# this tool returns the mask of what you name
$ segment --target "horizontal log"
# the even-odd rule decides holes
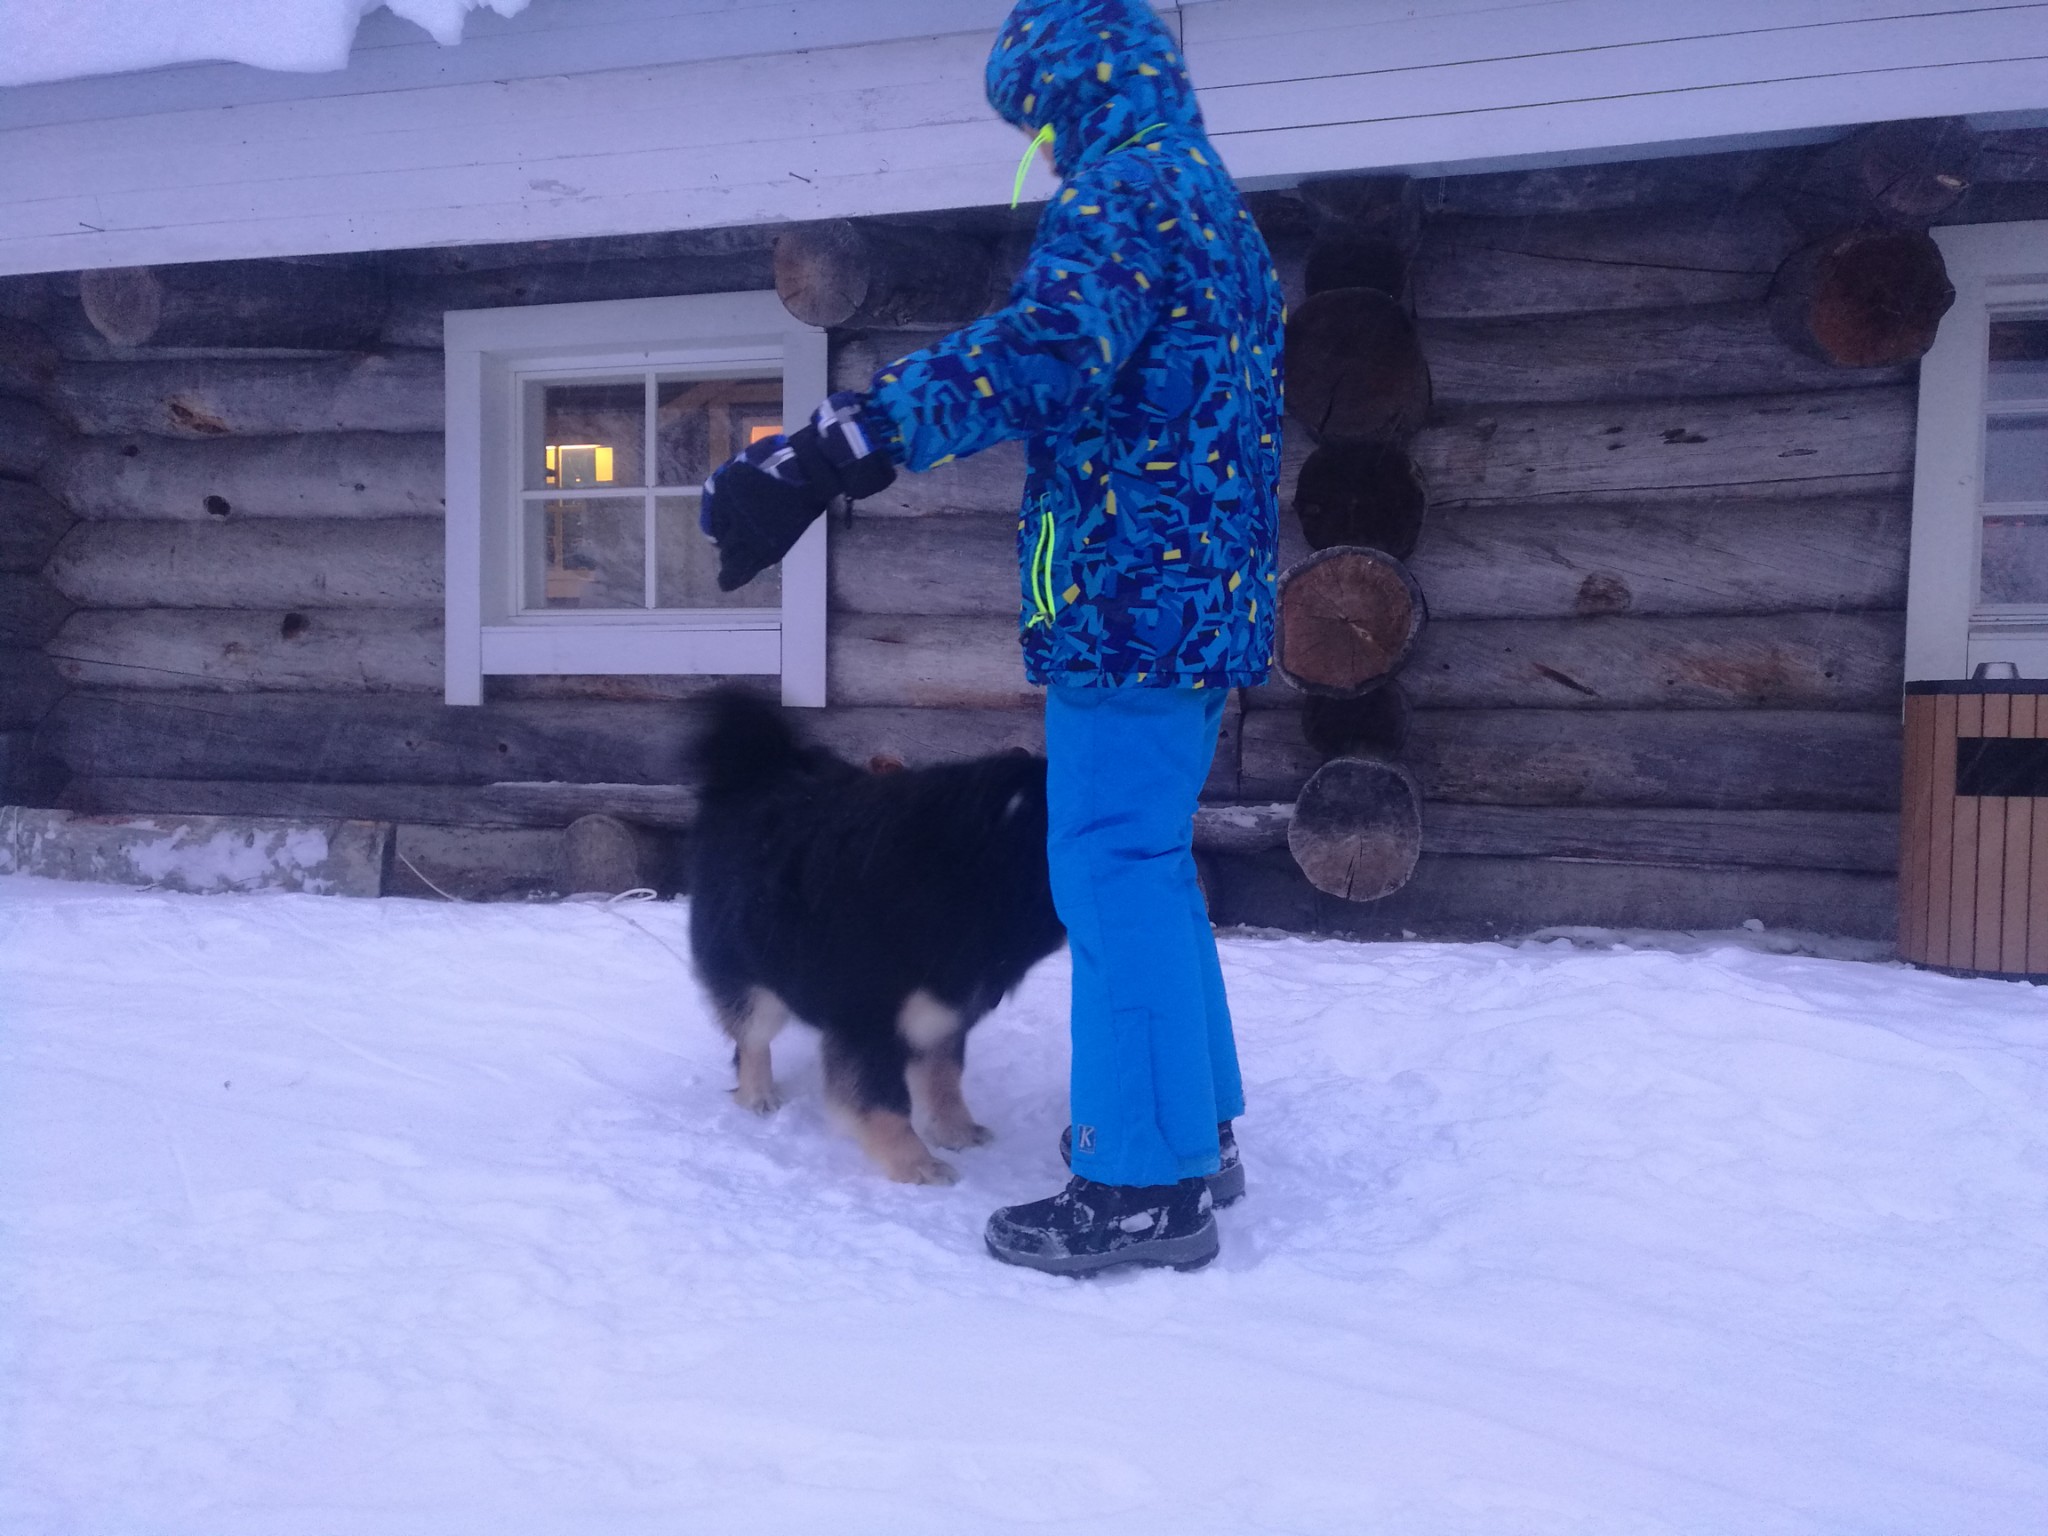
[[[1799,242],[1798,231],[1775,203],[1752,199],[1728,205],[1512,218],[1441,217],[1427,224],[1415,271],[1415,308],[1425,320],[1760,302],[1768,291],[1773,272]]]
[[[1424,631],[1401,678],[1417,709],[1583,708],[1588,709],[1712,709],[1745,708],[1871,710],[1895,707],[1903,686],[1904,619],[1900,613],[1822,614],[1751,617],[1619,617],[1432,622]]]
[[[1429,800],[1480,804],[1698,807],[1885,811],[1898,805],[1899,721],[1897,710],[1866,714],[1843,711],[1661,711],[1513,710],[1417,710],[1404,760],[1417,774]],[[1244,799],[1292,799],[1323,759],[1306,744],[1292,711],[1251,711],[1244,716],[1239,793]]]
[[[381,345],[391,348],[441,348],[444,340],[444,315],[451,311],[763,290],[772,286],[768,231],[760,231],[747,245],[724,252],[693,257],[640,260],[546,260],[413,279],[396,287],[380,333]]]
[[[1978,152],[1973,172],[1976,185],[2018,182],[2048,182],[2048,128],[1992,130],[1979,136]]]
[[[74,685],[169,690],[394,692],[439,693],[443,680],[444,638],[441,611],[409,609],[326,609],[250,611],[206,609],[83,610],[73,615],[46,648],[61,676]]]
[[[441,513],[444,499],[443,438],[438,429],[432,433],[315,433],[283,438],[182,441],[146,436],[122,440],[75,440],[59,449],[44,472],[43,483],[81,517],[216,520],[234,517],[387,517]]]
[[[52,713],[40,737],[45,748],[82,776],[327,783],[485,784],[507,780],[681,783],[685,747],[701,716],[692,705],[565,701],[450,707],[431,697],[395,694],[185,693],[127,690],[73,690]],[[801,725],[827,746],[856,762],[887,753],[913,766],[1018,747],[1043,750],[1042,717],[1037,711],[837,709],[802,712]]]
[[[1285,334],[1287,414],[1318,442],[1346,441],[1403,442],[1425,421],[1431,407],[1434,347],[1419,341],[1415,323],[1401,303],[1391,295],[1372,288],[1340,288],[1315,293],[1288,317]]]
[[[0,647],[0,731],[13,731],[37,726],[65,694],[67,686],[47,656],[39,650],[14,647]]]
[[[993,241],[916,225],[837,219],[785,228],[775,239],[772,283],[789,314],[806,324],[821,327],[895,327],[925,324],[956,325],[981,315],[999,289]]]
[[[1423,807],[1421,843],[1423,854],[1556,859],[1679,866],[1820,869],[1892,874],[1899,863],[1899,817],[1889,812],[1491,806],[1429,802]],[[1196,845],[1213,852],[1256,853],[1286,847],[1295,806],[1283,802],[1251,805],[1204,805],[1196,815]]]
[[[1366,546],[1406,562],[1415,550],[1427,509],[1427,488],[1404,450],[1387,444],[1338,443],[1316,449],[1301,466],[1291,507],[1310,549],[1320,550],[1339,545]]]
[[[1711,209],[1725,207],[1760,190],[1781,159],[1777,151],[1745,150],[1702,155],[1680,156],[1443,177],[1421,185],[1425,207],[1433,212],[1512,218],[1597,211],[1691,206]]]
[[[1423,844],[1426,853],[1500,857],[1534,857],[1646,864],[1822,869],[1892,874],[1898,863],[1899,819],[1895,812],[1548,807],[1426,804]]]
[[[699,798],[696,788],[686,785],[583,784],[556,782],[502,782],[484,787],[482,799],[525,824],[567,826],[590,815],[608,815],[638,824],[686,831],[696,820]]]
[[[1433,516],[1449,505],[1571,497],[1594,499],[1697,498],[1710,491],[1760,497],[1900,491],[1910,484],[1915,426],[1915,393],[1905,386],[1814,393],[1669,401],[1457,409],[1419,435],[1412,451],[1431,488]]]
[[[1979,156],[1978,135],[1963,118],[1925,118],[1873,124],[1806,155],[1803,164],[1789,174],[1786,210],[1814,235],[1851,227],[1922,228],[1954,207],[1969,190]]]
[[[0,478],[33,479],[42,468],[63,435],[62,425],[48,410],[31,400],[0,396]]]
[[[40,575],[0,573],[0,645],[38,648],[60,629],[72,610],[72,604],[58,589]]]
[[[1553,402],[1595,400],[1677,400],[1685,397],[1777,394],[1800,390],[1837,390],[1849,384],[1901,384],[1910,376],[1904,366],[1849,368],[1799,352],[1774,330],[1770,311],[1760,302],[1604,313],[1424,321],[1419,329],[1439,402],[1451,406],[1488,402]]]
[[[772,226],[739,225],[641,234],[427,247],[380,253],[380,261],[392,275],[399,291],[440,277],[504,272],[510,269],[561,268],[571,272],[588,266],[645,264],[680,268],[697,261],[715,262],[726,257],[752,255],[766,263],[776,231]],[[751,285],[756,288],[768,286],[765,281]]]
[[[36,749],[33,731],[23,728],[0,730],[0,805],[45,807],[54,803],[65,784],[66,776],[62,766]]]
[[[1725,614],[1901,608],[1905,597],[1911,505],[1904,495],[1755,503],[1738,500],[1673,501],[1640,505],[1549,503],[1513,507],[1465,506],[1433,512],[1410,565],[1438,619],[1533,617],[1629,612],[1647,614]]]
[[[1839,871],[1684,867],[1425,854],[1408,885],[1383,901],[1367,904],[1345,902],[1316,892],[1284,853],[1215,859],[1209,895],[1214,921],[1374,940],[1412,939],[1465,940],[1509,938],[1551,930],[1582,928],[1694,932],[1732,930],[1753,919],[1771,928],[1888,943],[1896,929],[1896,882],[1887,875]]]
[[[832,704],[953,708],[1029,708],[1041,701],[1043,693],[1026,682],[1016,620],[1004,617],[837,615],[829,630],[828,694]]]
[[[1397,756],[1405,747],[1412,728],[1413,708],[1410,696],[1397,677],[1359,697],[1339,698],[1310,694],[1298,700],[1303,738],[1314,752],[1325,757],[1366,754]],[[1240,693],[1250,707],[1252,695],[1266,690],[1245,690]]]
[[[117,346],[280,348],[346,350],[373,344],[387,302],[383,269],[371,262],[332,263],[269,259],[88,270],[79,275],[79,297],[85,316],[102,337]]]
[[[830,601],[834,612],[845,614],[1015,615],[1022,605],[1016,519],[1013,513],[938,514],[917,519],[868,517],[857,513],[850,526],[832,528],[830,535]]]
[[[1904,602],[1910,505],[1903,493],[1880,497],[1827,497],[1795,502],[1728,500],[1662,501],[1638,504],[1571,501],[1453,507],[1431,513],[1409,565],[1437,618],[1548,617],[1622,612],[1726,614],[1899,608]],[[1015,615],[1020,604],[1014,517],[993,513],[905,519],[863,517],[831,532],[832,607],[843,613]]]
[[[333,818],[455,826],[559,826],[552,816],[531,820],[493,802],[482,788],[466,786],[394,784],[327,784],[107,777],[70,779],[58,799],[63,808],[90,814],[179,813],[252,816]]]
[[[38,398],[48,389],[54,379],[58,364],[56,347],[40,328],[23,320],[0,314],[0,397]]]
[[[54,554],[48,576],[71,601],[88,608],[284,609],[304,607],[426,608],[443,600],[444,528],[439,518],[341,519],[234,518],[193,521],[125,519],[79,523]]]
[[[103,437],[137,433],[184,438],[347,432],[439,433],[444,426],[442,354],[424,349],[320,358],[200,358],[113,363],[73,363],[60,370],[51,398],[82,434]]]

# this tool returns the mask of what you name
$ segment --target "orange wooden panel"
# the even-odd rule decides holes
[[[2040,734],[2038,727],[2039,714],[2038,707],[2040,701],[2038,695],[2018,695],[2012,698],[2011,736],[2022,738],[2034,738]]]
[[[1964,695],[1956,697],[1956,735],[1962,737],[1978,737],[1983,736],[1986,698],[1982,695]]]
[[[2030,891],[2025,971],[2030,974],[2048,973],[2048,804],[2037,804],[2033,821],[2030,863]],[[2035,889],[2036,882],[2043,882],[2042,888]]]
[[[1932,760],[1935,725],[1935,695],[1908,695],[1905,700],[1902,760],[1901,837],[1899,885],[1899,953],[1910,962],[1927,960],[1929,862],[1933,808]]]
[[[2031,890],[2033,875],[2032,847],[2034,822],[2041,803],[2031,798],[2014,798],[2008,802],[2006,816],[2004,887],[2001,908],[2001,950],[1996,968],[2007,973],[2025,973],[2028,968]]]
[[[1957,797],[1954,801],[1951,882],[1948,909],[1948,957],[1944,964],[1961,969],[1974,968],[1976,949],[1978,832],[1984,800],[1973,797]]]
[[[1953,881],[1953,852],[1955,809],[1955,764],[1958,699],[1953,695],[1938,695],[1934,697],[1934,726],[1930,766],[1929,863],[1927,894],[1928,927],[1925,940],[1925,964],[1948,965],[1950,900]]]
[[[1999,968],[2002,951],[2002,918],[2008,797],[1985,797],[1980,800],[1976,863],[1974,945],[1970,968],[1995,971]]]
[[[2010,735],[2011,695],[1988,695],[1982,697],[1983,720],[1980,734],[1991,737],[2004,737]]]

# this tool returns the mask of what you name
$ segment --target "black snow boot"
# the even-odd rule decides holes
[[[1079,1276],[1125,1264],[1168,1265],[1183,1271],[1202,1268],[1219,1253],[1219,1239],[1206,1181],[1196,1177],[1171,1185],[1142,1187],[1105,1185],[1075,1175],[1061,1193],[1040,1201],[999,1209],[988,1221],[985,1234],[988,1251],[1000,1261],[1051,1273]]]
[[[1246,1191],[1246,1181],[1231,1121],[1219,1122],[1220,1167],[1217,1172],[1207,1176],[1208,1187],[1215,1209],[1227,1207],[1243,1197]],[[1072,1171],[1072,1125],[1062,1130],[1059,1147],[1062,1163]]]

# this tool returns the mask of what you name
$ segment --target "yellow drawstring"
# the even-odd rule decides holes
[[[1010,206],[1013,210],[1020,205],[1025,182],[1032,161],[1042,145],[1049,146],[1053,143],[1055,134],[1052,124],[1047,124],[1040,129],[1030,142],[1017,169]]]

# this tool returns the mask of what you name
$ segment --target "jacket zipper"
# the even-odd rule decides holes
[[[1026,628],[1040,624],[1051,625],[1054,612],[1052,593],[1052,568],[1054,537],[1054,521],[1051,511],[1042,511],[1038,541],[1033,557],[1030,574],[1031,597],[1036,610]]]

